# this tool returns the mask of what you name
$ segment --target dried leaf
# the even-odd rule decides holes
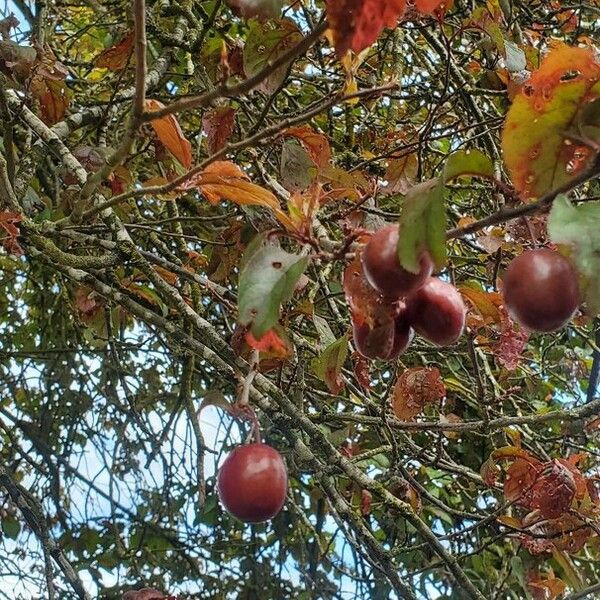
[[[530,507],[538,509],[544,518],[553,519],[558,518],[569,509],[576,493],[576,484],[573,474],[568,466],[556,460],[544,464],[535,481],[531,490],[531,496]]]
[[[402,373],[395,384],[392,401],[392,408],[397,418],[403,421],[410,421],[424,409],[427,405],[441,400],[446,394],[446,389],[439,370],[435,367],[416,367],[408,369]]]
[[[418,158],[417,154],[413,152],[397,158],[393,158],[389,160],[385,178],[387,185],[382,191],[387,195],[398,194],[405,195],[415,184],[418,171]]]
[[[133,30],[123,37],[119,43],[112,47],[106,49],[97,56],[94,62],[95,66],[99,68],[106,68],[112,71],[118,71],[124,69],[128,64],[133,51],[134,41],[135,38]]]
[[[178,122],[174,115],[167,115],[167,116],[151,120],[150,122],[158,138],[186,169],[192,168],[192,150],[191,143],[186,139]],[[155,111],[165,107],[162,103],[156,100],[150,99],[145,100],[145,110],[149,112]]]
[[[520,327],[511,319],[506,310],[502,307],[500,311],[501,325],[501,331],[499,340],[493,347],[494,354],[499,364],[511,371],[515,370],[519,366],[522,356],[524,350],[530,337],[530,333],[524,329]]]
[[[20,234],[20,231],[16,224],[22,220],[22,215],[16,213],[5,211],[7,212],[0,212],[0,225],[9,236],[1,240],[3,246],[7,252],[16,256],[22,256],[24,252],[17,239]]]
[[[235,111],[232,107],[226,106],[222,106],[213,109],[205,113],[202,120],[202,124],[203,130],[206,135],[208,151],[210,155],[214,154],[223,148],[228,142],[233,132],[235,120]]]

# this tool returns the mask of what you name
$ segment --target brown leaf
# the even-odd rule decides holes
[[[409,189],[415,185],[418,169],[418,157],[416,153],[410,153],[403,156],[389,160],[385,178],[388,183],[383,191],[386,195],[399,194],[405,195]]]
[[[106,68],[112,71],[118,71],[124,69],[128,64],[133,51],[135,33],[131,31],[123,37],[119,43],[112,47],[106,49],[97,56],[94,62],[95,66],[101,68]]]
[[[560,579],[555,577],[553,571],[548,578],[543,579],[538,571],[534,572],[530,572],[527,577],[528,585],[529,588],[534,600],[556,600],[566,589],[566,584]]]
[[[20,229],[15,225],[23,219],[21,214],[6,211],[8,212],[0,212],[0,227],[2,227],[9,236],[3,239],[2,240],[2,244],[6,251],[16,256],[22,256],[24,252],[17,239],[20,234]]]
[[[440,400],[446,395],[446,389],[439,370],[435,367],[417,367],[405,370],[396,383],[393,394],[392,403],[393,410],[397,418],[403,421],[410,421],[423,410],[425,406]]]
[[[214,154],[223,148],[228,142],[233,132],[235,120],[235,111],[232,107],[226,106],[222,106],[213,109],[205,113],[202,120],[202,124],[203,130],[206,135],[207,145],[208,151],[210,155]]]
[[[63,119],[70,101],[70,97],[68,89],[64,81],[60,81],[44,79],[32,84],[32,90],[39,99],[42,116],[43,121],[50,125],[54,125]]]
[[[191,144],[185,137],[177,120],[174,115],[167,115],[167,116],[152,120],[150,122],[158,138],[186,169],[191,168],[192,162],[192,149]],[[162,103],[156,100],[150,99],[145,100],[145,110],[150,112],[158,110],[164,107]]]

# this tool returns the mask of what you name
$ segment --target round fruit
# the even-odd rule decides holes
[[[543,332],[555,331],[563,327],[572,317],[581,301],[577,274],[569,261],[561,255],[548,249],[528,250],[516,258],[509,265],[504,278],[503,293],[506,307],[513,319],[526,329]]]
[[[372,328],[366,323],[358,323],[352,318],[354,344],[358,352],[366,358],[370,359],[393,360],[406,350],[412,341],[413,333],[403,313],[394,320],[376,326]]]
[[[420,272],[416,274],[410,272],[401,267],[397,255],[397,248],[399,233],[397,225],[390,225],[379,230],[371,238],[364,249],[362,265],[367,281],[384,296],[396,299],[406,296],[420,287],[431,274],[433,267],[431,259],[427,253],[423,254],[420,261]]]
[[[253,523],[266,521],[277,515],[284,505],[288,486],[287,470],[282,457],[276,449],[258,442],[237,447],[226,458],[217,475],[217,486],[219,497],[226,510],[241,521]]]
[[[439,346],[447,346],[456,342],[464,330],[466,314],[466,308],[460,294],[453,285],[431,276],[421,288],[408,298],[408,320],[416,332],[429,341]]]

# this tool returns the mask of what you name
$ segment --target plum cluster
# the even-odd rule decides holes
[[[347,301],[351,311],[354,346],[365,358],[388,360],[395,359],[409,347],[415,331],[429,341],[439,346],[447,346],[456,342],[464,330],[466,309],[461,296],[454,286],[432,276],[433,262],[426,252],[421,256],[419,273],[411,273],[400,265],[397,252],[399,229],[397,225],[389,225],[375,232],[360,254],[345,270],[343,283]]]

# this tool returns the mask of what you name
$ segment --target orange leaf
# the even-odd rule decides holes
[[[229,161],[215,161],[184,185],[185,189],[192,187],[198,187],[211,204],[216,204],[223,200],[228,200],[240,205],[257,205],[270,208],[275,211],[280,209],[278,200],[272,193],[264,188],[249,181],[248,176],[236,165]]]
[[[151,124],[157,136],[161,142],[179,161],[186,169],[191,168],[192,162],[192,152],[191,143],[186,139],[176,118],[172,114],[167,116],[152,120]],[[145,109],[150,112],[158,110],[164,107],[162,103],[156,100],[150,99],[145,100]]]
[[[249,330],[246,334],[246,341],[249,346],[261,352],[266,352],[283,357],[289,356],[288,349],[284,341],[280,338],[275,330],[271,329],[260,338],[257,340]]]
[[[329,21],[337,54],[340,58],[350,49],[357,53],[369,46],[378,38],[384,27],[395,27],[399,18],[403,15],[406,7],[406,0],[327,0],[326,4]]]
[[[324,135],[317,132],[308,125],[289,128],[281,134],[285,137],[293,137],[299,140],[308,152],[311,158],[318,167],[324,167],[329,164],[331,157],[331,150],[328,139]]]
[[[117,45],[106,49],[97,56],[94,62],[95,66],[101,68],[106,68],[112,71],[118,71],[123,69],[127,66],[133,50],[134,40],[134,32],[130,31]]]
[[[471,286],[464,285],[458,287],[461,294],[465,296],[486,321],[490,321],[498,324],[501,320],[501,312],[499,308],[503,301],[501,294],[494,292],[487,292]]]
[[[515,187],[526,199],[538,197],[568,182],[588,166],[594,154],[589,147],[568,139],[580,112],[588,103],[600,97],[600,65],[592,48],[571,47],[563,45],[549,52],[539,68],[523,86],[515,98],[507,116],[502,138],[502,144],[505,161]]]

